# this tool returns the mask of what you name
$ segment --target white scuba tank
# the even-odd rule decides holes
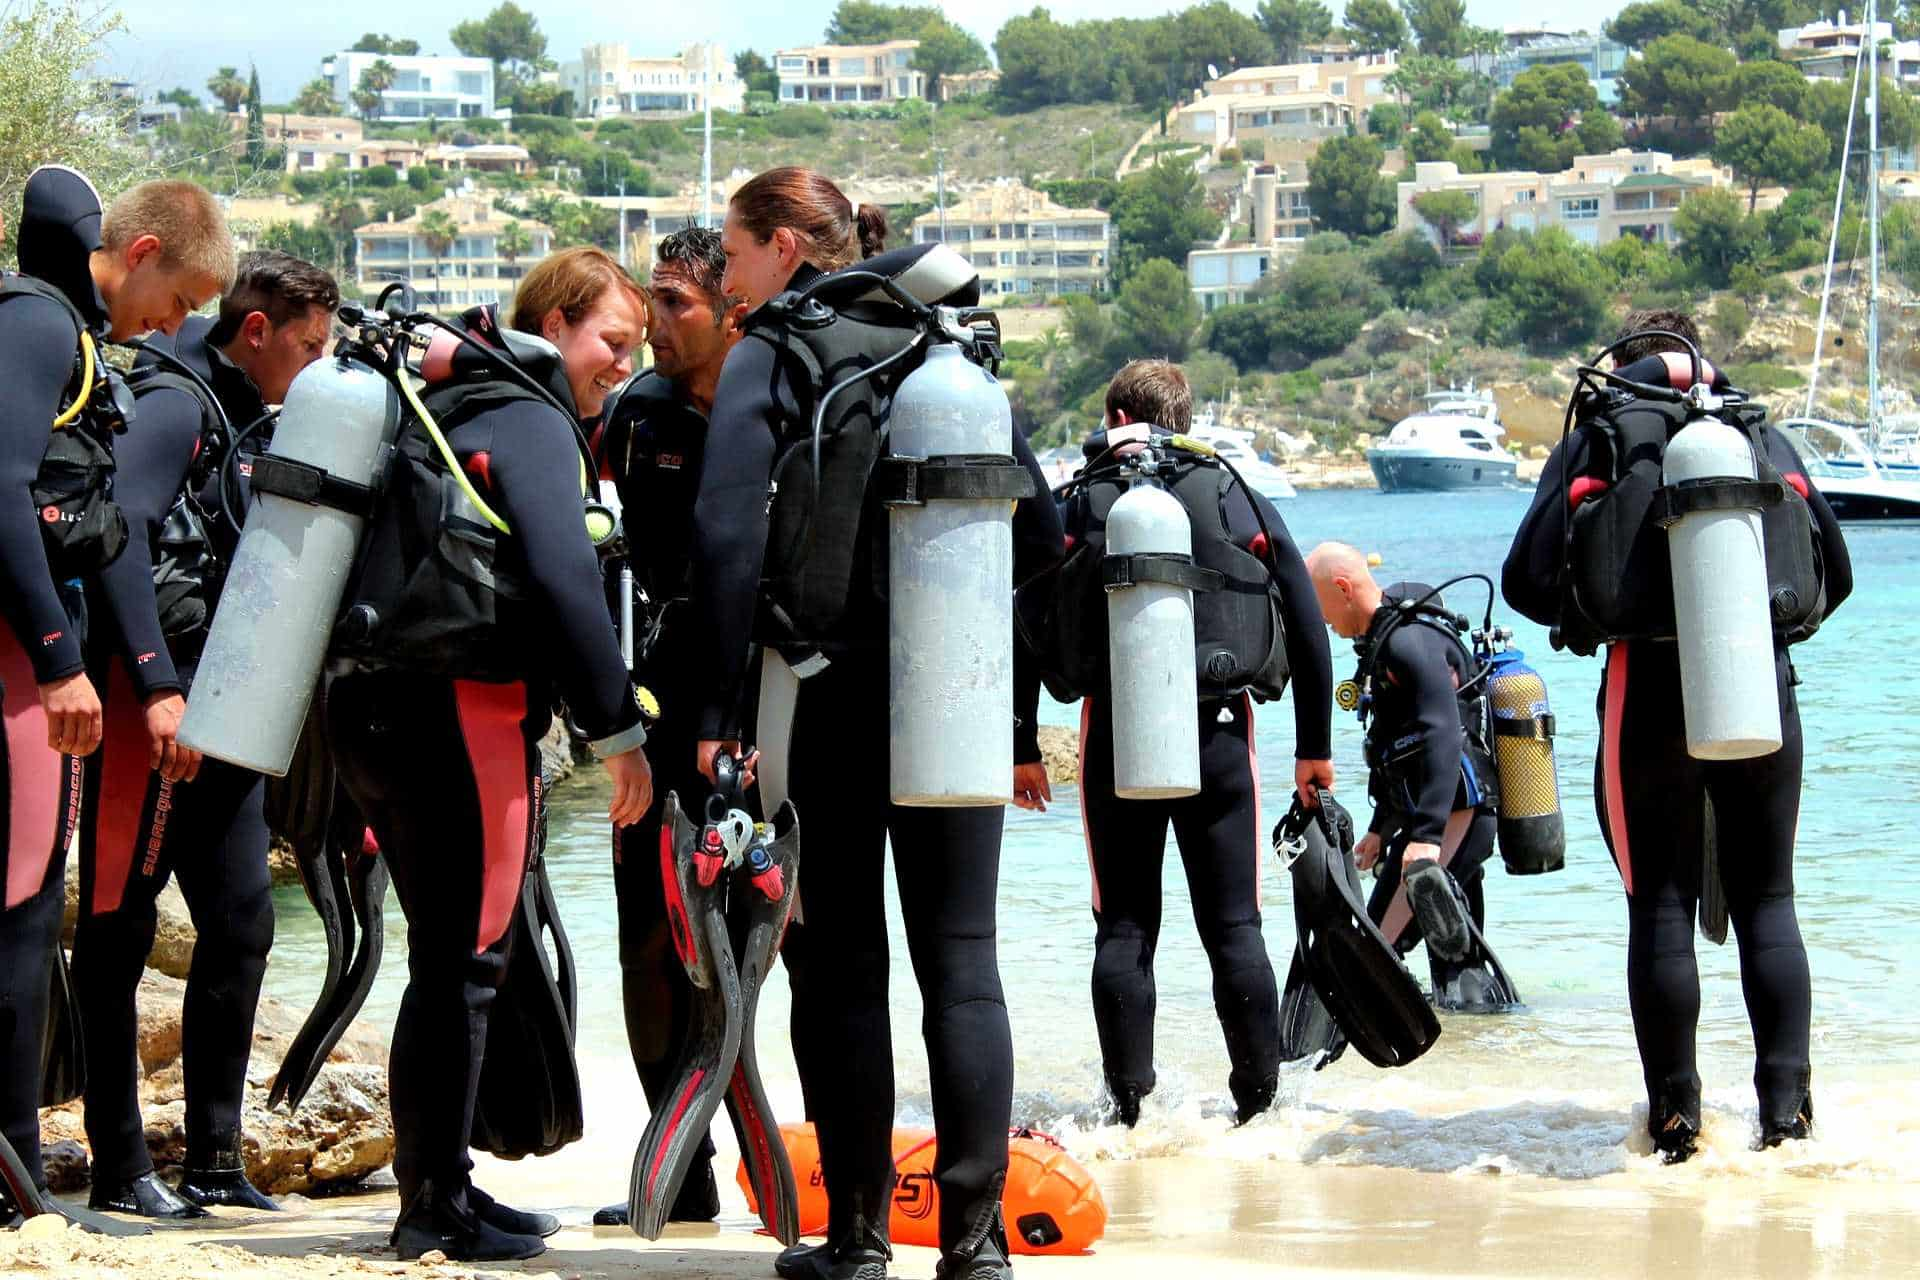
[[[1107,598],[1115,795],[1127,799],[1163,799],[1197,794],[1200,784],[1194,615],[1191,589],[1170,582],[1137,580],[1108,587]],[[1106,555],[1109,561],[1119,557],[1166,556],[1190,564],[1193,550],[1190,520],[1182,503],[1156,481],[1139,479],[1113,503],[1106,520]]]
[[[365,520],[337,507],[261,491],[256,485],[233,562],[210,627],[179,736],[183,745],[242,767],[275,776],[286,774],[307,715],[345,588],[355,564]],[[292,381],[267,456],[306,465],[335,479],[370,486],[401,423],[397,390],[377,370],[337,357],[310,365]]]
[[[1012,583],[1013,575],[1012,503],[1005,499],[942,499],[889,505],[890,725],[890,797],[895,804],[942,807],[1002,805],[1010,800],[1013,765]],[[991,373],[968,360],[957,345],[934,345],[921,366],[901,381],[890,412],[890,450],[895,456],[925,460],[960,455],[1008,457],[1012,454],[1012,415],[1005,393]]]
[[[1762,519],[1757,507],[1694,510],[1681,516],[1668,530],[1685,729],[1689,754],[1704,760],[1733,760],[1762,756],[1779,749],[1782,742]],[[1757,473],[1751,445],[1744,434],[1718,419],[1701,416],[1687,423],[1669,442],[1663,459],[1663,481],[1669,487],[1710,480],[1752,481]]]

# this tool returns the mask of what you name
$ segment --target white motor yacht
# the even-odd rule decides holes
[[[1507,486],[1516,480],[1517,460],[1499,441],[1505,430],[1498,422],[1498,409],[1491,393],[1467,388],[1427,393],[1423,409],[1397,423],[1386,438],[1365,453],[1379,488],[1385,492],[1426,491]]]

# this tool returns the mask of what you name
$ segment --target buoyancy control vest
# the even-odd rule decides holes
[[[137,367],[127,381],[136,397],[167,388],[188,395],[199,407],[202,423],[184,485],[167,511],[152,541],[152,572],[159,623],[171,646],[192,648],[204,634],[224,578],[225,566],[211,534],[212,521],[203,503],[204,489],[223,463],[229,444],[230,427],[220,406],[197,381],[160,363]]]
[[[1202,698],[1233,697],[1245,692],[1262,701],[1280,698],[1289,676],[1280,593],[1265,554],[1236,540],[1228,518],[1229,503],[1254,501],[1225,467],[1203,455],[1171,451],[1161,482],[1187,512],[1192,534],[1193,610],[1197,691]],[[1039,657],[1041,673],[1051,695],[1062,701],[1107,694],[1110,688],[1107,589],[1111,568],[1106,553],[1106,520],[1114,504],[1128,488],[1128,474],[1120,464],[1096,457],[1067,497],[1062,514],[1070,545],[1060,568],[1022,587],[1014,615],[1027,645]]]
[[[1499,775],[1494,752],[1495,727],[1488,692],[1488,668],[1468,642],[1470,621],[1448,609],[1442,597],[1417,586],[1411,593],[1383,601],[1365,635],[1355,645],[1360,658],[1353,679],[1355,707],[1364,730],[1364,756],[1370,770],[1369,795],[1377,803],[1406,814],[1415,810],[1419,780],[1412,771],[1425,750],[1419,726],[1388,722],[1380,716],[1378,682],[1388,640],[1406,626],[1424,627],[1439,635],[1453,648],[1459,661],[1448,666],[1458,676],[1454,695],[1463,731],[1461,773],[1468,806],[1498,808],[1500,800]]]
[[[449,381],[431,384],[417,397],[441,439],[411,405],[404,418],[383,478],[378,478],[370,523],[333,632],[328,658],[361,669],[393,669],[473,680],[507,681],[523,678],[531,661],[522,634],[503,624],[503,610],[528,599],[529,587],[503,547],[506,523],[482,505],[486,497],[473,477],[454,473],[441,446],[448,433],[487,412],[520,400],[556,406],[571,402],[557,354],[544,342],[538,355],[527,359],[502,341],[497,353],[518,365],[549,391],[546,396],[484,364],[456,362]],[[462,318],[470,332],[499,336],[492,317],[469,313]],[[583,441],[581,472],[584,501],[590,473]],[[263,487],[257,460],[253,486]]]
[[[1681,401],[1640,395],[1615,384],[1577,387],[1574,414],[1588,441],[1588,465],[1580,477],[1568,477],[1566,499],[1570,505],[1560,621],[1554,631],[1555,644],[1588,655],[1604,643],[1629,640],[1672,640],[1676,633],[1667,527],[1695,500],[1712,496],[1663,485],[1662,472],[1666,446],[1696,412]],[[1743,505],[1760,505],[1771,617],[1776,637],[1791,645],[1816,632],[1825,612],[1824,565],[1818,531],[1802,491],[1784,478],[1774,460],[1765,410],[1734,395],[1714,415],[1745,435],[1753,451],[1756,480],[1741,489]]]
[[[13,297],[36,296],[57,303],[73,325],[75,338],[73,370],[52,423],[48,443],[30,488],[53,578],[61,580],[90,575],[111,564],[125,547],[129,529],[123,512],[112,499],[114,464],[111,438],[134,418],[133,398],[122,377],[101,358],[94,336],[72,301],[58,288],[29,275],[0,275],[0,304]]]

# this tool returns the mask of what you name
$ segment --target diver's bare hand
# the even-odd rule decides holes
[[[1035,762],[1015,765],[1013,783],[1013,803],[1019,808],[1044,812],[1052,797],[1049,780],[1044,762]]]
[[[1378,861],[1383,851],[1383,840],[1379,833],[1370,831],[1360,837],[1354,849],[1354,856],[1357,869],[1364,872],[1371,870]]]
[[[146,702],[145,719],[150,741],[150,768],[159,771],[164,779],[171,782],[192,781],[196,776],[202,760],[201,753],[178,743],[178,731],[187,706],[183,696],[177,691],[164,691],[151,696]]]
[[[1314,788],[1324,789],[1330,793],[1334,791],[1334,768],[1331,759],[1315,760],[1296,760],[1295,771],[1296,789],[1304,805],[1309,808],[1317,807],[1318,803]]]
[[[48,747],[57,753],[79,756],[89,755],[100,745],[103,729],[103,715],[100,700],[86,673],[77,673],[37,686],[47,723]]]
[[[616,827],[636,825],[647,812],[652,800],[653,784],[650,765],[642,749],[637,747],[602,760],[614,787],[614,793],[609,809],[609,816]]]

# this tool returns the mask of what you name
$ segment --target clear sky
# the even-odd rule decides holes
[[[284,102],[317,73],[319,61],[370,30],[420,41],[424,53],[454,53],[445,35],[458,22],[485,14],[494,0],[331,0],[325,3],[279,0],[139,0],[121,5],[129,30],[114,41],[105,71],[154,90],[183,84],[203,94],[205,81],[219,65],[258,66],[265,98]],[[732,52],[751,47],[761,50],[812,42],[820,38],[835,4],[830,0],[724,0],[703,6],[617,0],[522,0],[547,34],[549,55],[559,62],[575,60],[583,43],[624,40],[635,52],[669,52],[701,39],[718,39]],[[1468,0],[1468,19],[1487,27],[1548,19],[1580,28],[1595,29],[1626,0]],[[1009,16],[1028,11],[1036,0],[946,0],[946,12],[991,47],[993,35]],[[1186,7],[1168,0],[1053,0],[1047,6],[1057,19],[1154,15]],[[1233,0],[1237,8],[1252,12],[1256,0]],[[1337,17],[1341,0],[1328,0]]]

